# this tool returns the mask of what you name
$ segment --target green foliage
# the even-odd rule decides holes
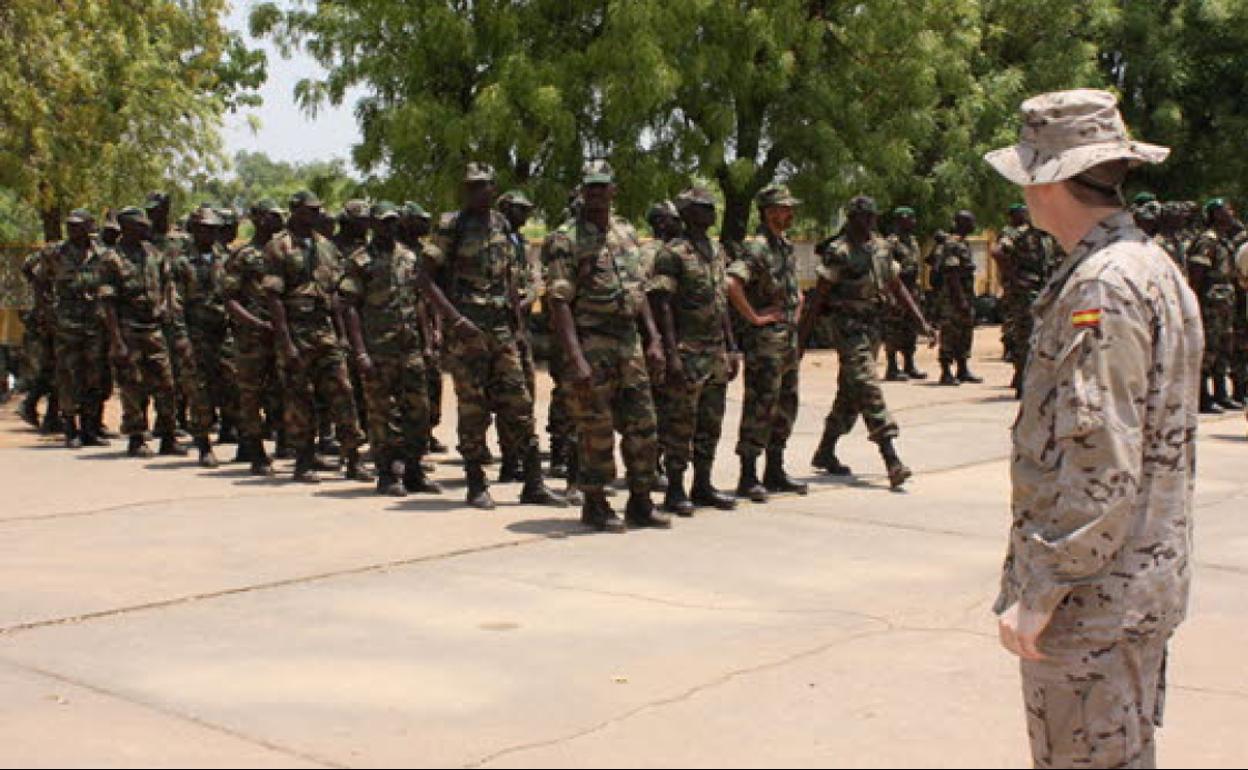
[[[331,209],[340,207],[346,200],[356,197],[366,197],[364,186],[347,171],[345,163],[339,159],[301,163],[293,163],[274,160],[262,152],[240,151],[234,156],[229,173],[200,174],[193,177],[188,196],[192,206],[200,202],[231,206],[244,211],[252,204],[264,198],[270,198],[284,206],[291,195],[299,190],[310,189]]]

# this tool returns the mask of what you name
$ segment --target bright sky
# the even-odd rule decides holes
[[[234,0],[234,7],[226,23],[229,27],[240,32],[253,46],[258,44],[268,54],[268,80],[259,92],[264,101],[262,106],[226,116],[223,137],[227,153],[231,156],[239,150],[262,151],[276,159],[287,161],[308,161],[338,157],[350,161],[350,147],[359,141],[360,134],[352,112],[356,99],[350,93],[342,106],[322,106],[315,119],[308,117],[296,104],[293,94],[296,83],[304,77],[314,77],[325,71],[309,57],[301,54],[289,60],[282,57],[271,43],[264,41],[259,42],[249,36],[247,20],[253,0]],[[258,117],[261,125],[257,132],[253,132],[247,121],[248,114]]]

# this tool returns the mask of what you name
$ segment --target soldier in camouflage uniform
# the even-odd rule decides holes
[[[315,195],[304,190],[291,197],[287,229],[273,237],[265,248],[266,274],[261,284],[266,291],[281,364],[286,376],[285,423],[288,439],[296,451],[295,481],[319,483],[316,453],[315,393],[321,393],[334,422],[346,464],[346,478],[372,482],[374,477],[363,467],[359,449],[365,441],[359,425],[343,351],[335,330],[334,317],[336,287],[341,277],[341,258],[332,243],[313,229],[323,210]]]
[[[23,347],[24,351],[26,395],[19,409],[19,415],[29,424],[46,434],[61,432],[63,427],[56,385],[55,330],[53,287],[45,265],[44,253],[57,247],[52,244],[27,256],[23,263],[21,270],[30,287],[33,303],[31,308],[22,318],[24,326]],[[38,414],[38,402],[46,396],[47,402],[42,424]]]
[[[440,316],[430,307],[426,298],[422,295],[418,300],[418,309],[425,345],[424,360],[427,377],[427,390],[430,408],[429,431],[427,449],[430,454],[446,453],[447,447],[434,436],[434,429],[441,423],[442,407],[443,378],[441,360],[442,336]],[[416,202],[406,202],[401,211],[398,238],[399,242],[418,254],[432,247],[425,241],[431,230],[431,218],[427,211]]]
[[[526,385],[533,403],[536,397],[536,378],[529,321],[536,296],[535,281],[527,253],[528,243],[522,232],[533,210],[533,205],[523,193],[512,189],[498,198],[497,209],[507,219],[511,229],[509,240],[512,249],[511,282],[516,310],[513,326],[522,362]],[[520,456],[516,437],[509,434],[501,422],[498,426],[501,457],[498,483],[523,481],[520,471]]]
[[[809,306],[804,309],[799,332],[799,350],[804,350],[819,316],[827,313],[840,364],[836,399],[825,421],[825,428],[811,465],[834,475],[848,475],[852,472],[836,458],[836,445],[840,437],[850,432],[860,416],[867,426],[870,440],[878,444],[893,489],[900,488],[912,474],[897,455],[893,442],[900,430],[887,409],[877,378],[876,362],[881,341],[878,320],[890,301],[904,308],[915,325],[929,337],[935,336],[903,282],[890,244],[875,232],[878,214],[874,199],[858,195],[847,206],[848,224],[843,234],[819,245],[820,263],[816,270],[818,281]]]
[[[576,481],[583,496],[582,522],[601,531],[622,531],[624,525],[609,505],[605,489],[616,477],[614,432],[619,432],[630,494],[624,519],[635,527],[670,527],[670,518],[656,511],[650,498],[657,452],[656,422],[646,358],[653,369],[662,372],[662,345],[643,291],[637,234],[626,221],[613,215],[612,206],[616,191],[613,172],[607,161],[590,161],[582,171],[583,205],[579,217],[562,225],[545,241],[542,257],[553,328],[564,355],[569,410],[576,426],[578,459]],[[639,322],[647,326],[649,343],[643,356]]]
[[[894,381],[922,380],[927,378],[927,373],[918,369],[915,362],[918,338],[921,331],[905,308],[889,302],[883,309],[883,337],[887,360],[885,380]],[[921,302],[922,293],[919,281],[922,260],[920,244],[914,234],[917,226],[916,216],[912,207],[897,207],[893,212],[895,231],[888,239],[892,258],[897,265],[899,277],[911,297],[917,302]],[[899,354],[902,360],[899,366],[897,359]]]
[[[227,256],[233,252],[239,244],[237,244],[239,232],[239,213],[232,208],[220,208],[215,210],[222,224],[217,233],[217,243],[224,249]]]
[[[714,488],[711,474],[725,410],[727,387],[740,369],[740,356],[733,334],[725,288],[726,255],[724,248],[711,240],[706,231],[716,222],[715,199],[706,189],[692,188],[678,195],[676,206],[684,223],[683,235],[665,243],[656,258],[650,288],[665,346],[667,367],[666,390],[659,418],[668,482],[663,510],[683,516],[692,516],[695,504],[727,510],[735,508],[735,499]],[[684,477],[692,450],[695,473],[690,497],[685,494]]]
[[[99,305],[100,267],[106,249],[92,237],[94,217],[88,210],[76,209],[66,219],[68,239],[54,248],[45,250],[43,267],[52,288],[53,313],[56,327],[55,344],[56,376],[60,407],[63,415],[66,446],[71,448],[108,445],[101,435],[99,420],[103,401],[106,397],[107,342]]]
[[[223,290],[226,309],[230,315],[235,338],[239,399],[238,418],[240,455],[251,463],[250,473],[259,476],[273,476],[272,463],[263,444],[266,422],[261,414],[262,408],[271,418],[282,419],[282,377],[275,348],[274,331],[263,282],[266,272],[264,250],[271,239],[283,229],[283,212],[272,200],[264,199],[253,205],[250,212],[254,233],[251,240],[229,255],[225,263]],[[279,445],[285,445],[285,427],[279,431]]]
[[[1200,310],[1180,271],[1134,224],[1118,193],[1129,165],[1161,161],[1169,150],[1130,139],[1109,92],[1083,90],[1042,96],[1024,103],[1022,145],[990,153],[986,159],[1010,180],[1022,186],[1038,225],[1055,233],[1069,254],[1035,305],[1037,328],[1020,411],[1013,432],[1013,523],[997,610],[1002,644],[1022,659],[1023,693],[1035,767],[1156,767],[1154,730],[1162,721],[1168,640],[1185,615],[1189,591],[1197,414],[1196,394],[1202,347]]]
[[[1202,412],[1216,414],[1225,409],[1241,409],[1244,405],[1230,398],[1225,384],[1234,358],[1234,316],[1236,296],[1233,235],[1236,223],[1233,210],[1228,202],[1221,198],[1212,198],[1205,204],[1204,214],[1207,230],[1193,242],[1188,254],[1188,272],[1190,284],[1200,300],[1205,334],[1205,349],[1200,403]]]
[[[1004,318],[1007,358],[1013,365],[1014,376],[1010,386],[1021,396],[1022,376],[1030,351],[1029,342],[1032,330],[1031,306],[1046,284],[1052,271],[1060,261],[1056,244],[1050,235],[1034,227],[1030,221],[1028,209],[1024,204],[1013,204],[1009,211],[1009,224],[1003,231],[993,248],[992,255],[1000,269],[1003,284],[1002,311]]]
[[[357,366],[362,375],[368,407],[370,442],[379,471],[377,493],[404,497],[408,492],[440,493],[442,488],[425,476],[422,463],[426,448],[429,409],[423,358],[424,347],[417,311],[417,294],[427,292],[430,281],[422,271],[418,255],[396,241],[400,210],[389,202],[380,202],[371,207],[372,239],[346,257],[343,276],[338,289],[344,305],[344,315]]]
[[[121,432],[129,436],[128,456],[149,457],[153,455],[144,438],[148,427],[146,409],[149,398],[154,400],[156,412],[155,434],[160,437],[160,455],[185,455],[186,451],[176,441],[176,398],[167,340],[164,334],[165,318],[173,313],[173,284],[170,264],[149,241],[152,223],[142,208],[130,207],[119,212],[117,219],[123,232],[116,246],[105,253],[101,260],[99,294],[110,339],[109,355],[120,387],[123,414]]]
[[[174,301],[164,320],[163,333],[165,337],[176,388],[178,429],[183,430],[189,426],[190,395],[196,388],[194,377],[186,370],[193,366],[191,354],[184,327],[179,329],[178,324],[181,314],[176,312],[178,300],[175,291]],[[155,191],[148,194],[143,207],[151,222],[150,241],[160,255],[172,265],[185,250],[189,241],[189,235],[170,221],[171,209],[171,197],[167,192]]]
[[[489,457],[485,437],[492,416],[497,416],[501,431],[510,436],[523,461],[524,485],[519,498],[522,504],[565,505],[564,500],[545,487],[534,425],[532,395],[528,390],[517,337],[517,305],[512,284],[515,253],[510,238],[511,227],[505,217],[494,209],[496,190],[494,169],[485,164],[469,163],[464,185],[465,207],[460,211],[443,215],[424,259],[425,273],[441,275],[441,288],[431,285],[428,294],[453,335],[448,341],[447,356],[452,372],[458,404],[459,450],[465,461],[468,503],[481,509],[494,508],[482,467]]]
[[[797,201],[784,186],[772,185],[762,190],[755,199],[761,217],[760,234],[741,245],[738,254],[727,270],[727,291],[730,302],[745,324],[739,341],[744,353],[744,405],[736,452],[741,457],[741,473],[736,495],[757,502],[766,501],[768,492],[808,493],[808,485],[791,480],[784,468],[784,452],[796,418],[799,400],[798,387],[800,361],[797,336],[802,300],[793,245],[786,236]],[[766,452],[767,466],[761,484],[757,474],[757,456]]]
[[[974,295],[974,281],[975,265],[971,248],[967,238],[974,231],[976,224],[974,216],[971,212],[964,210],[955,214],[953,231],[938,248],[931,258],[933,262],[933,283],[940,296],[940,343],[941,385],[958,385],[962,383],[982,383],[982,379],[971,372],[969,365],[975,326]]]
[[[682,236],[683,230],[680,214],[669,199],[651,205],[646,218],[654,236],[640,249],[640,265],[642,279],[656,324],[660,323],[659,309],[652,291],[657,256],[668,243]],[[672,414],[672,408],[668,401],[668,384],[655,372],[651,370],[652,397],[655,406],[660,436],[667,436],[667,423]],[[668,489],[669,481],[664,472],[665,443],[660,441],[656,461],[655,492]]]

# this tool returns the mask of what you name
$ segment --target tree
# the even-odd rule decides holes
[[[141,3],[71,0],[59,3],[54,11],[38,0],[10,0],[0,6],[0,183],[39,211],[46,239],[58,238],[63,211],[76,206],[113,204],[136,198],[147,189],[187,177],[199,167],[212,168],[219,160],[218,128],[223,111],[255,100],[249,92],[263,81],[265,59],[221,26],[226,0],[147,0]]]

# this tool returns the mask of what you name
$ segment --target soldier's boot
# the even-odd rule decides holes
[[[369,471],[365,462],[362,457],[358,448],[353,448],[344,451],[343,457],[345,461],[345,468],[344,475],[346,479],[368,483],[375,481],[374,475]]]
[[[376,485],[377,494],[385,496],[403,497],[407,495],[407,490],[396,472],[396,460],[388,454],[382,454],[377,457],[376,462],[378,470]]]
[[[1212,387],[1213,376],[1203,376],[1199,400],[1199,410],[1200,414],[1217,415],[1223,414],[1224,410],[1214,402]]]
[[[307,484],[319,484],[321,480],[316,467],[316,454],[313,446],[308,446],[298,452],[296,456],[293,478],[294,481]]]
[[[832,432],[825,426],[825,430],[815,454],[812,458],[811,464],[814,468],[824,471],[827,475],[846,476],[852,475],[852,469],[840,462],[836,454],[836,444],[841,436]]]
[[[39,397],[36,390],[30,389],[24,398],[18,409],[18,414],[22,420],[32,427],[38,429],[40,424],[40,420],[37,407],[37,401]]]
[[[898,489],[913,475],[911,470],[903,463],[897,454],[891,439],[882,439],[880,443],[880,452],[885,464],[890,483],[891,489]]]
[[[489,490],[482,464],[477,462],[467,462],[465,468],[467,485],[466,502],[472,506],[484,510],[494,510],[495,504]]]
[[[668,483],[666,487],[662,510],[683,517],[691,517],[694,513],[694,505],[687,495],[684,486],[684,470],[673,468],[669,465],[667,476]]]
[[[806,495],[809,490],[808,484],[796,481],[789,476],[785,470],[782,450],[767,450],[767,462],[763,482],[765,489],[769,492],[774,492],[796,493],[800,495]]]
[[[897,356],[896,351],[889,351],[887,354],[887,360],[885,380],[895,382],[903,382],[908,380],[908,376],[899,369],[897,362]]]
[[[964,358],[957,360],[957,372],[956,377],[959,382],[964,383],[979,384],[983,382],[983,378],[976,375],[969,369],[968,360]]]
[[[1218,375],[1213,378],[1213,403],[1225,410],[1237,410],[1243,408],[1243,404],[1236,402],[1229,397],[1226,385],[1226,377]]]
[[[651,492],[666,492],[669,485],[669,478],[661,467],[656,467],[651,487]]]
[[[585,491],[582,505],[581,518],[582,523],[600,532],[619,533],[626,533],[626,526],[609,504],[605,494],[602,490]]]
[[[405,464],[403,478],[403,484],[408,492],[420,494],[441,494],[444,490],[438,483],[427,476],[427,470],[420,455],[412,455]]]
[[[693,484],[690,493],[690,498],[695,505],[712,507],[722,510],[732,510],[736,508],[736,501],[733,497],[718,490],[711,481],[712,462],[695,461],[695,467]]]
[[[232,463],[251,463],[255,451],[252,440],[244,438],[240,438],[237,442],[236,452]]]
[[[120,438],[119,434],[111,432],[104,423],[104,405],[102,401],[95,405],[91,414],[91,422],[93,429],[93,435],[101,441],[106,443],[100,445],[107,445],[107,440],[115,438]]]
[[[431,433],[429,435],[427,444],[429,454],[442,454],[448,452],[448,447],[437,439],[438,438]]]
[[[320,439],[317,448],[317,452],[322,455],[340,456],[342,451],[340,443],[336,439],[331,436],[325,436]]]
[[[1248,404],[1248,380],[1241,376],[1232,377],[1232,399],[1242,404]]]
[[[520,464],[519,459],[515,452],[505,450],[502,454],[497,482],[501,484],[521,481],[523,479],[520,469]]]
[[[188,408],[185,400],[178,396],[177,403],[175,437],[189,437],[190,434],[188,428],[189,424],[188,415]]]
[[[738,498],[747,498],[756,503],[766,502],[768,498],[767,491],[757,476],[757,457],[741,456],[741,467],[740,478],[735,493]]]
[[[79,436],[84,447],[100,447],[109,446],[110,442],[105,438],[103,428],[93,408],[84,412],[79,419]]]
[[[559,438],[552,438],[550,445],[550,455],[549,462],[548,477],[560,479],[566,478],[567,474],[567,446],[563,439]]]
[[[330,459],[314,451],[312,460],[312,464],[315,469],[321,472],[327,472],[338,471],[342,466],[341,458]]]
[[[218,444],[239,444],[239,435],[237,429],[232,420],[222,415],[220,428],[217,441]]]
[[[557,507],[564,507],[568,504],[564,498],[551,490],[544,483],[539,450],[535,445],[525,451],[523,466],[524,485],[521,492],[520,499],[521,504],[532,505],[541,505]]]
[[[153,454],[152,450],[147,444],[143,434],[141,433],[131,435],[128,442],[127,455],[131,457],[142,458],[151,458]]]
[[[295,455],[288,442],[285,430],[279,428],[276,433],[274,459],[292,459]]]
[[[159,445],[158,454],[164,456],[187,456],[188,450],[178,442],[174,434],[170,433],[161,436]]]
[[[672,526],[670,517],[656,510],[651,499],[649,490],[642,492],[631,492],[626,505],[625,519],[628,526],[634,528],[657,528],[666,529]]]
[[[956,386],[960,385],[960,381],[954,376],[951,362],[941,360],[940,364],[941,368],[941,376],[939,381],[939,385],[944,386]]]
[[[40,427],[40,432],[46,435],[61,433],[64,431],[64,421],[59,412],[59,406],[55,397],[49,397],[47,408]]]
[[[274,475],[274,471],[271,460],[268,456],[261,439],[251,439],[246,441],[250,446],[250,471],[251,475],[258,476],[270,477]]]
[[[201,467],[208,468],[215,468],[219,467],[219,460],[215,455],[211,441],[208,436],[201,436],[195,439],[195,445],[198,451],[198,462]]]
[[[904,361],[904,372],[910,379],[925,380],[928,378],[928,374],[924,371],[918,369],[915,363],[915,352],[912,350],[903,353]]]
[[[74,417],[63,418],[64,434],[64,444],[67,449],[78,449],[82,447],[83,443],[80,430]]]

